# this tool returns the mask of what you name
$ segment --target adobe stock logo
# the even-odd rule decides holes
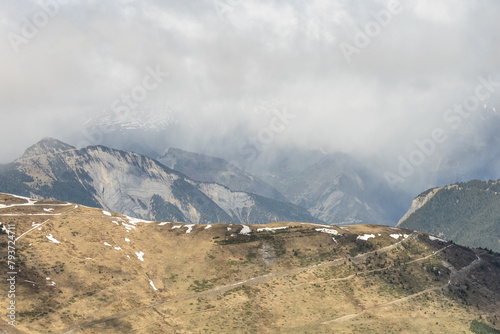
[[[49,23],[50,19],[54,17],[59,13],[60,5],[64,5],[70,2],[67,0],[47,0],[49,1],[44,1],[39,4],[40,9],[32,15],[31,20],[25,17],[22,18],[22,23],[20,31],[20,34],[11,31],[6,35],[14,52],[19,54],[20,50],[19,47],[24,44],[27,44],[38,35],[39,31]]]
[[[360,54],[362,50],[368,47],[374,39],[380,35],[384,28],[387,28],[391,23],[394,16],[400,14],[403,10],[403,8],[398,0],[389,1],[387,9],[383,9],[378,12],[371,12],[371,16],[375,19],[366,23],[363,30],[358,30],[355,34],[353,40],[354,45],[344,42],[340,43],[339,46],[346,60],[349,64],[352,63],[352,56],[355,54]]]
[[[500,87],[500,81],[494,81],[491,75],[487,79],[480,77],[478,78],[479,84],[475,87],[473,95],[468,96],[460,103],[455,103],[452,108],[447,109],[443,114],[443,120],[447,126],[434,128],[428,137],[422,140],[418,139],[414,141],[416,148],[406,157],[399,155],[399,165],[396,173],[389,171],[385,172],[384,176],[387,182],[392,186],[402,183],[414,173],[417,167],[423,165],[427,158],[431,156],[436,152],[438,145],[443,144],[449,139],[448,134],[460,128],[464,121],[475,115],[472,113],[478,110],[481,104],[492,96],[496,88]]]

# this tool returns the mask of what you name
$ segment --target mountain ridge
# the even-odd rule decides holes
[[[487,182],[476,180],[462,182],[442,187],[431,189],[419,195],[414,201],[417,205],[411,208],[399,223],[398,227],[410,228],[437,235],[467,246],[488,248],[500,253],[500,180]]]
[[[69,148],[51,139],[45,139],[34,145],[29,155],[10,164],[0,166],[0,189],[6,192],[20,194],[26,196],[36,196],[60,199],[64,198],[90,206],[97,206],[129,215],[133,215],[146,219],[168,220],[172,219],[195,223],[206,222],[249,223],[268,222],[280,220],[318,221],[305,210],[288,203],[278,204],[289,208],[288,212],[281,210],[281,214],[277,214],[270,208],[265,209],[262,201],[244,209],[253,212],[253,220],[240,222],[230,211],[226,212],[203,192],[201,183],[190,180],[186,175],[165,166],[156,160],[136,153],[112,149],[104,146],[90,146],[86,148],[63,150],[58,147]],[[226,201],[231,197],[255,195],[239,192],[229,192],[225,189]]]
[[[169,147],[156,159],[166,166],[179,171],[196,181],[204,182],[217,183],[225,186],[233,190],[247,192],[280,201],[287,201],[283,195],[275,188],[256,177],[238,168],[224,159],[197,153],[190,152],[176,148]]]

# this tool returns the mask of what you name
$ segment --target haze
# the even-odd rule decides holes
[[[415,142],[432,138],[433,129],[442,128],[448,139],[436,145],[436,160],[462,154],[462,149],[477,152],[498,147],[495,124],[498,120],[500,80],[499,71],[500,3],[496,1],[362,1],[266,1],[262,0],[134,1],[109,2],[97,1],[22,1],[6,0],[2,2],[0,53],[0,106],[2,113],[0,140],[0,162],[8,162],[21,155],[24,149],[47,135],[77,145],[88,140],[83,129],[98,125],[103,119],[120,118],[115,101],[125,94],[142,93],[140,101],[125,116],[139,119],[146,130],[161,124],[166,140],[164,145],[232,157],[253,138],[275,145],[285,144],[331,152],[341,151],[365,159],[376,156],[382,170],[397,171],[400,156],[407,158],[417,148]],[[467,100],[482,82],[480,78],[489,81],[491,90],[483,89],[479,103],[460,124],[444,121],[446,110]],[[163,73],[161,81],[146,81],[152,89],[138,90],[152,69]],[[161,121],[148,122],[141,115],[160,115]],[[290,115],[286,122],[273,120],[277,113]],[[358,31],[364,31],[365,38],[360,40]]]

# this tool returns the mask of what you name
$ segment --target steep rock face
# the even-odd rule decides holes
[[[251,195],[243,192],[234,192],[218,184],[213,184],[201,183],[199,185],[199,189],[222,208],[224,211],[228,212],[230,216],[235,218],[245,223],[247,223],[248,214],[252,207],[256,204]]]
[[[412,214],[422,207],[435,196],[437,192],[444,188],[433,188],[423,193],[418,196],[413,200],[410,208],[406,214],[400,219],[397,225],[397,227],[401,226]]]
[[[98,146],[77,150],[59,151],[55,155],[51,149],[45,150],[37,150],[38,155],[30,157],[24,156],[15,162],[15,169],[33,181],[24,183],[24,188],[30,195],[45,196],[55,198],[68,198],[89,205],[100,206],[110,210],[147,219],[162,219],[171,218],[167,213],[156,210],[161,206],[161,200],[177,208],[175,216],[179,220],[197,223],[221,221],[222,222],[234,222],[227,214],[194,186],[188,182],[183,175],[167,168],[152,159],[133,153],[120,151]],[[48,148],[50,144],[43,141],[36,146]]]
[[[321,223],[322,221],[314,217],[301,207],[290,203],[283,202],[248,193],[233,191],[221,185],[212,183],[199,183],[198,188],[206,195],[216,203],[233,218],[244,224],[261,224],[265,222],[292,221],[297,222],[316,222]]]
[[[500,181],[491,181],[485,182],[477,180],[463,182],[440,188],[432,189],[420,195],[416,198],[412,207],[398,225],[400,227],[409,228],[440,236],[466,246],[489,248],[500,253]]]
[[[236,167],[224,159],[218,158],[196,153],[193,153],[173,148],[169,148],[157,159],[162,163],[169,168],[174,169],[186,175],[193,180],[202,182],[217,183],[227,187],[232,190],[252,193],[280,201],[286,201],[285,197],[275,188],[258,178]]]
[[[207,184],[201,185],[182,174],[169,168],[150,158],[134,153],[121,151],[99,146],[92,146],[78,150],[70,146],[52,139],[45,139],[28,150],[30,153],[8,165],[0,166],[0,189],[6,192],[29,196],[71,200],[85,205],[102,207],[117,212],[145,219],[185,221],[191,223],[240,223],[242,217],[244,223],[266,223],[270,221],[283,220],[290,218],[301,218],[303,222],[315,220],[303,208],[293,208],[299,215],[291,215],[280,209],[284,204],[264,205],[255,201],[254,195],[241,192],[235,192],[216,184]],[[209,196],[199,189],[205,190]]]
[[[87,160],[85,169],[90,179],[88,183],[91,188],[96,190],[96,199],[111,210],[131,215],[137,215],[151,219],[166,218],[153,210],[151,203],[154,196],[158,196],[166,202],[173,204],[182,213],[184,220],[194,223],[210,222],[219,217],[224,221],[230,221],[222,210],[194,187],[181,175],[160,165],[153,160],[136,154],[116,151],[100,147],[92,147],[87,150],[87,156],[82,160]],[[76,159],[75,163],[79,165],[83,162]]]

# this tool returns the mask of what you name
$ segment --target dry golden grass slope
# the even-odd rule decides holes
[[[7,333],[463,333],[470,333],[471,321],[476,320],[500,329],[500,256],[479,250],[465,248],[409,230],[375,225],[364,225],[343,227],[293,223],[248,226],[223,224],[199,225],[165,222],[145,222],[114,213],[70,203],[31,200],[10,195],[0,195],[0,222],[11,229],[8,234],[0,234],[2,280],[0,286],[0,302],[4,311],[0,320],[0,332]],[[7,309],[11,300],[15,300],[15,327],[8,324]],[[8,296],[11,285],[7,280],[9,271],[15,271],[15,299]],[[14,269],[9,269],[8,246],[15,239]]]

